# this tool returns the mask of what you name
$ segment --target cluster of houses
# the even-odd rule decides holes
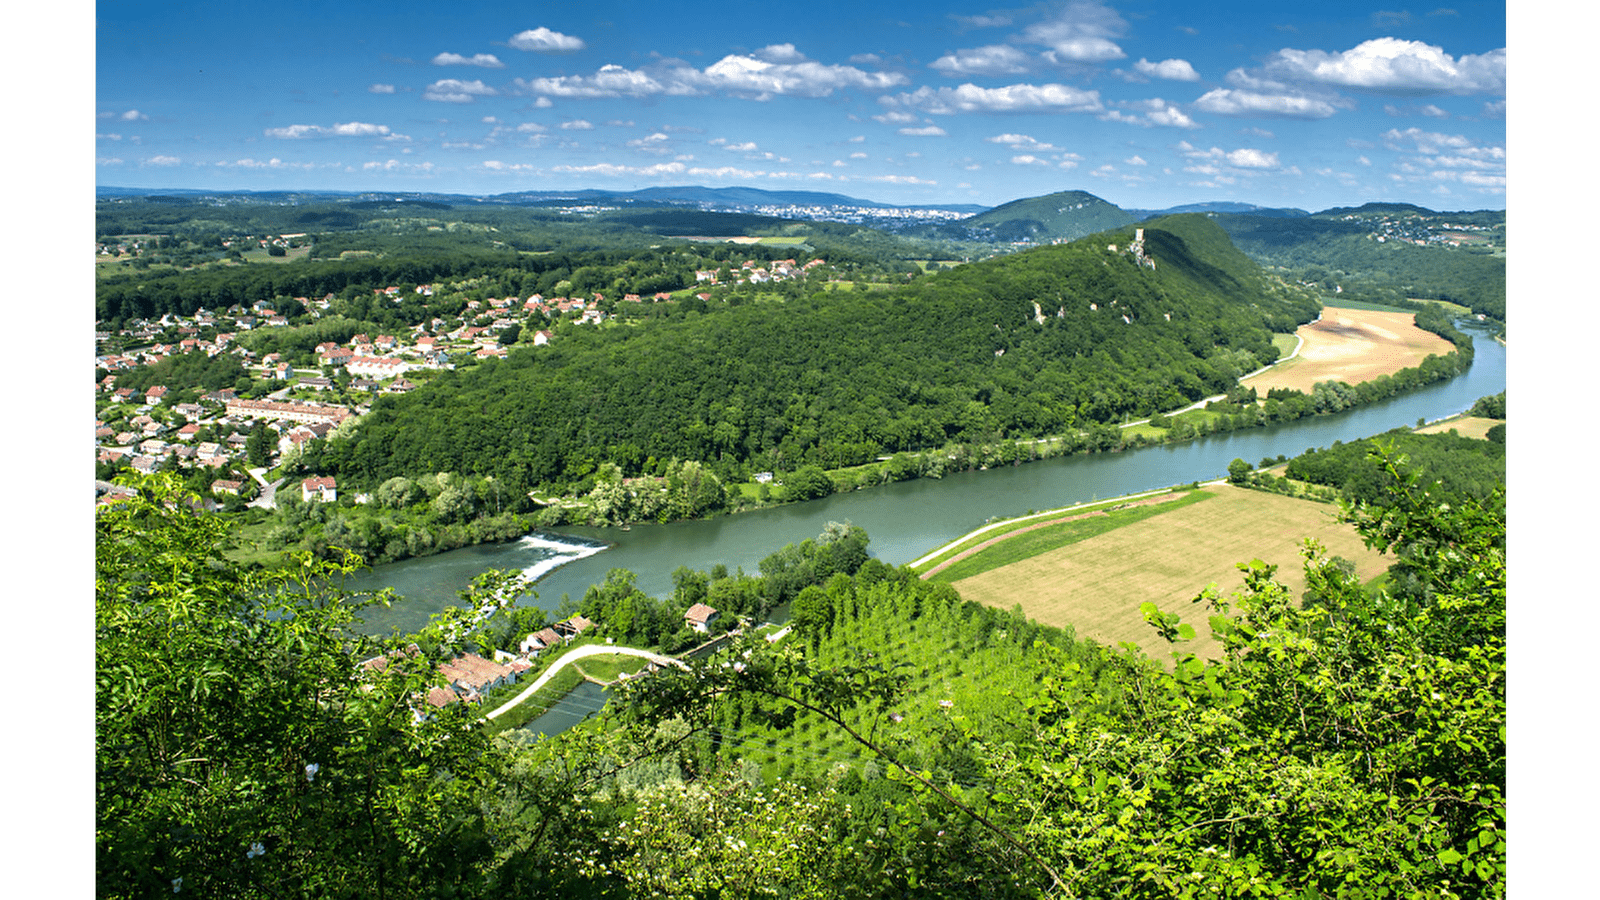
[[[439,709],[457,702],[476,703],[497,687],[517,682],[521,676],[534,668],[532,660],[548,649],[564,646],[596,625],[584,616],[574,616],[525,637],[516,655],[496,650],[493,661],[476,653],[462,654],[438,665],[436,669],[446,684],[431,688],[422,699],[427,708],[417,710],[419,715],[425,715],[428,709]],[[388,655],[375,657],[360,662],[359,668],[368,672],[381,672],[387,667],[390,658],[401,650]],[[418,649],[413,645],[405,653],[414,656]]]
[[[755,260],[745,260],[738,270],[731,272],[733,282],[737,284],[759,284],[792,279],[808,274],[815,269],[827,264],[821,258],[811,260],[804,264],[798,264],[792,259],[774,261],[767,266],[763,266]],[[696,283],[720,284],[719,270],[696,270]]]

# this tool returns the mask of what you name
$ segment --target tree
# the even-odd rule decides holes
[[[785,500],[806,500],[827,496],[833,492],[833,482],[821,468],[814,466],[806,466],[782,479],[785,490]]]
[[[276,449],[272,431],[263,423],[258,422],[247,437],[246,448],[247,459],[253,467],[265,467],[271,465],[273,453]]]
[[[374,673],[356,665],[382,648],[350,628],[360,602],[330,588],[355,562],[325,563],[302,557],[288,569],[241,571],[222,558],[227,522],[200,511],[170,476],[128,480],[138,496],[98,508],[96,518],[96,888],[101,897],[140,897],[173,893],[241,897],[326,896],[431,897],[444,887],[470,895],[491,855],[479,806],[499,755],[462,710],[446,708],[418,720],[422,694],[435,679],[429,659],[400,652]]]
[[[1252,468],[1248,462],[1241,458],[1236,458],[1228,465],[1229,482],[1235,484],[1243,484]]]

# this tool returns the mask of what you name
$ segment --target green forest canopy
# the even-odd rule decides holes
[[[1181,216],[1145,225],[1146,251],[1158,261],[1154,271],[1106,248],[1107,240],[1126,247],[1133,230],[1018,254],[925,277],[893,292],[820,294],[781,305],[749,305],[657,323],[648,328],[567,328],[548,347],[439,377],[406,396],[379,399],[354,440],[331,448],[324,463],[358,484],[376,483],[394,475],[444,471],[487,475],[531,486],[578,483],[606,459],[628,467],[651,457],[701,460],[726,480],[760,470],[787,471],[812,463],[827,468],[866,462],[880,454],[972,441],[1042,435],[1170,409],[1229,388],[1239,375],[1278,358],[1271,332],[1286,332],[1316,316],[1317,301],[1269,279],[1202,216]]]

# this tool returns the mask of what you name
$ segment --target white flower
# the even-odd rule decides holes
[[[183,880],[181,876],[176,878],[172,879],[172,889],[174,893],[178,893],[181,889]]]
[[[250,847],[246,857],[252,859],[259,856],[264,855],[265,851],[264,845],[260,842],[253,842]]]
[[[305,774],[307,782],[311,782],[320,769],[320,765],[315,763],[310,763],[305,766]]]

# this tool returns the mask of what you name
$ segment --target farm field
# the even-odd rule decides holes
[[[1242,385],[1255,388],[1262,397],[1272,388],[1288,388],[1311,394],[1316,383],[1329,380],[1342,381],[1352,385],[1405,368],[1417,366],[1430,354],[1445,355],[1454,349],[1449,341],[1415,326],[1413,313],[1333,307],[1325,307],[1320,321],[1300,327],[1296,334],[1305,340],[1298,355],[1261,374],[1240,380]]]
[[[1464,437],[1485,439],[1489,430],[1496,424],[1502,424],[1502,420],[1469,416],[1460,416],[1416,429],[1416,433],[1422,434],[1455,432]]]
[[[1243,586],[1243,576],[1235,564],[1256,559],[1278,566],[1277,577],[1298,597],[1305,587],[1300,551],[1304,538],[1318,539],[1329,554],[1354,562],[1357,577],[1364,582],[1383,574],[1390,561],[1365,547],[1353,527],[1336,521],[1336,506],[1219,484],[1203,488],[1215,496],[1205,502],[1182,505],[1129,525],[971,577],[951,582],[962,598],[1007,609],[1020,603],[1024,614],[1044,624],[1072,627],[1080,637],[1111,645],[1126,641],[1139,645],[1152,656],[1165,659],[1168,653],[1138,610],[1146,600],[1194,625],[1199,636],[1184,647],[1204,657],[1220,656],[1220,645],[1210,637],[1205,609],[1189,602],[1206,586],[1215,582],[1225,595]]]

